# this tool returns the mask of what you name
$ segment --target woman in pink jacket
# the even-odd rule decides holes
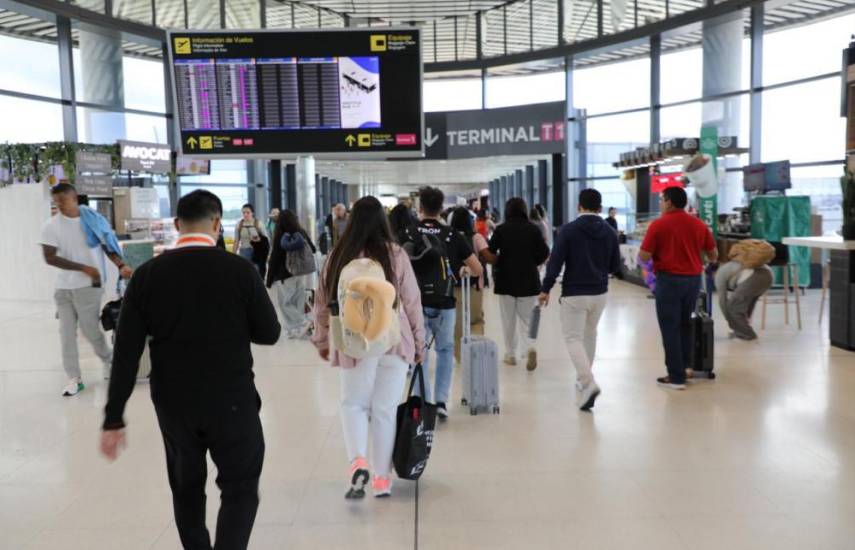
[[[314,306],[316,327],[312,340],[324,360],[330,360],[333,367],[340,367],[342,427],[350,465],[348,498],[363,498],[370,475],[367,453],[370,420],[373,453],[371,464],[374,473],[373,488],[376,497],[391,495],[390,473],[396,426],[396,409],[405,387],[408,365],[421,362],[425,333],[419,287],[408,256],[394,241],[383,207],[375,197],[368,196],[361,199],[354,204],[349,225],[331,252],[320,277]],[[399,307],[401,342],[382,355],[358,360],[330,348],[330,316],[329,301],[336,296],[340,273],[350,261],[362,257],[373,259],[383,267],[387,280],[395,286]]]

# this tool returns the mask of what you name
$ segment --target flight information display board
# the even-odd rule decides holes
[[[259,158],[303,154],[331,157],[421,157],[423,153],[422,70],[420,34],[417,28],[366,30],[254,31],[171,31],[168,42],[181,153],[198,157]]]

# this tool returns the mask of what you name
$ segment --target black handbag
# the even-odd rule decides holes
[[[122,298],[107,302],[101,311],[100,320],[101,325],[104,331],[110,331],[115,330],[116,326],[117,326],[122,303]]]
[[[407,400],[398,406],[396,435],[393,453],[393,464],[399,479],[418,480],[424,471],[432,448],[436,420],[437,406],[426,401],[420,395],[412,395],[417,378],[424,394],[425,386],[422,364],[417,364],[412,375]]]

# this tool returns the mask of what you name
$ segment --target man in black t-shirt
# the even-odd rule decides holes
[[[438,407],[438,416],[443,420],[447,419],[448,413],[446,404],[448,400],[454,361],[454,331],[456,320],[456,302],[453,292],[453,285],[447,285],[447,292],[435,293],[425,291],[433,287],[433,283],[420,280],[420,284],[426,329],[426,343],[434,339],[437,363],[433,395],[428,387],[426,397],[429,401],[433,397]],[[430,236],[432,242],[440,245],[442,258],[440,262],[444,274],[453,279],[459,278],[461,271],[465,269],[474,277],[479,277],[482,272],[482,265],[463,235],[443,224],[440,220],[444,199],[444,193],[437,188],[425,187],[420,190],[420,222],[416,229],[422,234]],[[429,373],[429,355],[426,351],[423,365]]]

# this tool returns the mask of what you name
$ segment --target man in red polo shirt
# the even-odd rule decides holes
[[[670,389],[685,390],[686,369],[689,365],[692,347],[692,335],[691,316],[698,298],[703,267],[702,251],[710,262],[717,262],[717,249],[710,230],[702,221],[686,212],[687,198],[685,190],[679,187],[669,187],[662,192],[660,198],[662,217],[651,223],[641,246],[639,257],[644,261],[653,260],[656,277],[655,299],[657,315],[665,351],[668,376],[656,379],[660,385]]]

